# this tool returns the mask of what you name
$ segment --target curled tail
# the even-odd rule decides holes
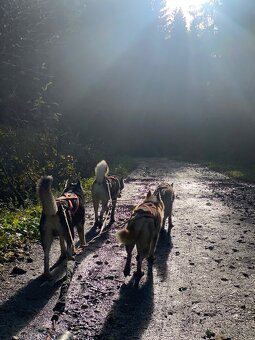
[[[124,228],[124,229],[121,230],[116,233],[116,236],[117,238],[122,244],[127,245],[131,244],[135,242],[134,236],[130,231],[130,230]]]
[[[49,215],[56,215],[56,214],[58,210],[56,202],[51,190],[51,187],[53,180],[52,176],[44,176],[38,180],[37,185],[37,192],[42,205],[42,210],[44,214]]]
[[[95,169],[96,181],[98,184],[102,183],[106,175],[108,174],[109,170],[108,164],[107,164],[105,160],[102,160],[102,161],[98,163]]]
[[[128,224],[126,228],[120,230],[116,233],[116,237],[122,244],[127,245],[131,244],[135,242],[137,238],[137,232],[134,227],[135,225],[134,220],[131,220]]]

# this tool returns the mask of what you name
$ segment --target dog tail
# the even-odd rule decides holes
[[[98,163],[95,169],[96,181],[99,184],[103,182],[105,176],[108,175],[109,169],[108,165],[105,160],[102,160],[102,161]]]
[[[137,237],[137,230],[135,230],[135,222],[134,220],[130,220],[126,228],[124,228],[120,230],[116,233],[116,237],[119,241],[121,243],[125,245],[127,245],[131,244],[135,242]]]
[[[131,231],[125,228],[123,229],[122,229],[116,233],[116,236],[117,238],[120,242],[121,243],[125,245],[127,245],[131,244],[135,242],[134,235],[134,234],[130,232]]]
[[[53,177],[51,176],[43,176],[38,180],[37,185],[37,192],[42,205],[42,210],[45,215],[56,215],[58,208],[54,197],[51,190],[51,186],[53,181]]]

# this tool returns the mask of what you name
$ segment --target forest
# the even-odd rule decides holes
[[[0,339],[9,339],[154,340],[163,339],[254,340],[255,249],[254,244],[255,194],[255,0],[0,0],[0,274],[1,282],[0,315]]]
[[[127,157],[153,156],[194,161],[212,161],[237,162],[246,166],[254,166],[255,124],[255,67],[255,2],[250,0],[217,0],[207,1],[188,23],[181,9],[177,9],[169,15],[165,1],[133,0],[128,1],[110,0],[37,0],[2,0],[0,7],[0,72],[0,164],[1,206],[25,207],[27,202],[35,199],[35,183],[42,174],[52,174],[56,183],[62,183],[68,177],[78,177],[87,178],[92,176],[96,162],[103,158],[117,164]]]

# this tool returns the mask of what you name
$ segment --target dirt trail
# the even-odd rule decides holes
[[[255,340],[255,243],[254,239],[255,229],[254,207],[255,199],[255,186],[233,181],[225,176],[195,165],[175,162],[163,159],[139,160],[138,168],[129,176],[121,199],[117,205],[116,222],[108,232],[87,248],[83,255],[79,257],[79,263],[69,290],[65,314],[61,318],[53,338],[62,331],[69,329],[78,340],[86,339],[131,340],[137,339],[152,340],[158,339],[189,340],[208,339]],[[10,276],[11,265],[6,265],[2,270],[0,322],[0,339],[11,339],[15,334],[18,339],[46,339],[46,329],[51,323],[52,309],[56,303],[64,270],[61,266],[54,286],[45,284],[38,275],[42,270],[42,252],[38,244],[31,249],[32,263],[19,263],[27,271],[25,275]],[[116,242],[115,235],[118,225],[129,216],[131,207],[143,198],[148,189],[153,189],[162,181],[174,182],[174,187],[177,197],[174,204],[173,228],[170,237],[166,233],[160,237],[157,249],[157,257],[152,270],[148,270],[146,260],[144,264],[145,274],[138,289],[132,287],[122,274],[126,255],[123,247]],[[96,231],[90,230],[93,218],[92,211],[88,209],[86,225],[89,239]],[[58,258],[57,244],[53,256]],[[135,269],[135,255],[132,268]]]

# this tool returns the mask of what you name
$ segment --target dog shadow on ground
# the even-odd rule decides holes
[[[155,255],[156,257],[155,264],[154,264],[157,270],[157,273],[162,281],[166,281],[168,274],[168,266],[167,261],[173,246],[171,235],[171,233],[164,229],[160,234]]]
[[[96,339],[101,340],[110,338],[114,340],[122,339],[123,340],[133,340],[140,339],[143,333],[148,327],[154,308],[153,267],[155,266],[158,274],[162,280],[167,278],[167,260],[172,248],[171,236],[169,232],[163,231],[160,235],[156,252],[156,260],[153,265],[148,262],[148,270],[145,268],[145,275],[147,275],[144,283],[142,283],[144,279],[142,279],[139,287],[135,286],[137,282],[135,276],[131,278],[128,284],[121,287],[119,299],[113,305],[108,315],[101,331],[95,338]]]
[[[5,302],[0,307],[0,316],[1,322],[0,329],[1,339],[10,339],[24,328],[40,311],[48,302],[63,282],[65,278],[66,266],[67,261],[65,260],[57,265],[55,264],[51,267],[53,276],[53,281],[45,281],[42,275],[31,281],[25,286],[20,289]],[[94,249],[102,244],[109,236],[109,227],[107,226],[104,233],[95,239],[95,241],[85,249],[85,251],[77,256],[78,263],[85,259],[89,254],[93,253]],[[86,235],[87,242],[91,241],[96,235],[97,231],[92,227]]]
[[[101,340],[110,338],[115,340],[120,339],[124,340],[127,339],[139,339],[148,325],[154,308],[153,295],[153,275],[152,266],[148,265],[147,277],[146,278],[145,283],[138,288],[133,288],[133,282],[134,278],[131,277],[130,284],[123,284],[120,290],[120,295],[118,301],[116,301],[108,315],[101,331],[97,336],[96,334],[95,339]]]

